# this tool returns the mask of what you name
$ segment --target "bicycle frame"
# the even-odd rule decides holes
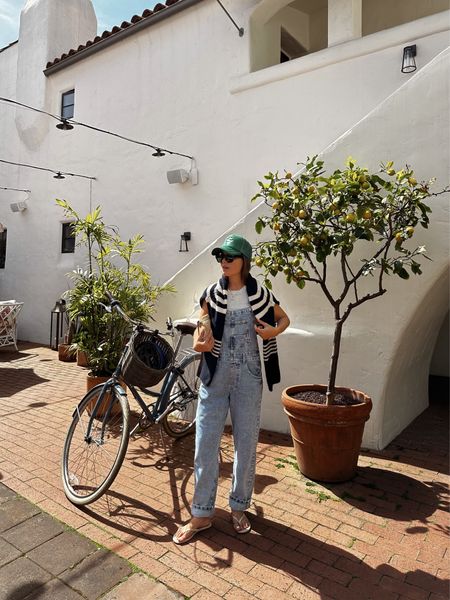
[[[171,364],[163,380],[162,388],[160,392],[155,392],[149,389],[143,392],[147,395],[157,399],[154,403],[147,405],[135,387],[128,384],[130,391],[148,420],[150,424],[158,423],[171,409],[169,392],[173,377],[180,376],[188,387],[188,383],[183,376],[184,371],[176,361],[184,335],[182,332],[178,338]],[[100,393],[96,401],[90,417],[85,435],[85,441],[89,443],[92,441],[91,436],[92,425],[94,417],[106,394],[115,389],[122,395],[126,397],[126,393],[120,384],[120,377],[128,343],[122,354],[118,364],[113,374],[105,383],[100,384],[95,387],[101,389]],[[103,417],[100,441],[95,442],[102,444],[104,436],[105,426],[108,422],[114,401],[110,401]],[[139,422],[131,431],[129,435],[133,435],[139,426]],[[77,413],[80,420],[79,409],[77,405],[73,416]],[[128,344],[133,342],[134,333]]]

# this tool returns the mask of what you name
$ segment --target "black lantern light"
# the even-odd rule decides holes
[[[64,299],[61,299],[56,301],[55,305],[51,312],[50,340],[50,347],[54,350],[58,350],[59,343],[63,338],[64,330],[67,316],[66,313],[66,303]]]
[[[412,45],[404,47],[403,51],[403,55],[401,71],[403,73],[410,73],[415,71],[417,67],[415,62],[416,50],[416,45]]]
[[[184,232],[180,237],[180,243],[179,252],[187,252],[189,251],[188,244],[187,242],[191,240],[191,232]]]

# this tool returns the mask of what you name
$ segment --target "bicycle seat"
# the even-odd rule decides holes
[[[180,322],[175,324],[174,326],[181,334],[186,335],[186,334],[193,335],[195,331],[197,325],[188,321],[184,321],[186,322]]]

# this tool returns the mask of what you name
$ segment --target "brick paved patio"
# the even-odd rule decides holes
[[[61,449],[73,408],[85,389],[85,370],[72,363],[58,362],[56,353],[47,348],[22,343],[19,354],[5,348],[0,351],[0,481],[91,539],[121,555],[168,586],[196,600],[293,599],[448,600],[449,591],[448,405],[436,405],[426,411],[381,453],[363,452],[357,476],[352,482],[323,486],[308,481],[295,471],[290,437],[263,431],[259,437],[256,488],[253,507],[253,531],[245,536],[236,536],[228,519],[227,502],[232,456],[232,440],[225,433],[221,449],[222,466],[215,526],[184,547],[176,547],[170,540],[179,523],[188,519],[192,485],[193,438],[175,442],[154,428],[131,441],[123,468],[108,495],[83,510],[72,506],[63,495],[60,477]]]

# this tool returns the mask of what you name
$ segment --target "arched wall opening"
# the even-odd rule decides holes
[[[398,341],[396,345],[389,373],[387,377],[383,395],[384,399],[383,422],[382,430],[383,436],[381,447],[385,447],[402,430],[401,423],[410,422],[429,406],[429,382],[430,366],[436,351],[438,337],[448,312],[449,302],[449,272],[447,264],[430,288],[423,294],[409,321],[400,334]],[[405,420],[405,414],[410,416]]]
[[[265,0],[258,5],[250,17],[250,70],[255,71],[291,60],[328,47],[328,0]]]
[[[449,337],[450,326],[449,311],[447,311],[440,328],[436,341],[430,365],[429,382],[429,402],[435,404],[449,404],[450,372],[450,355],[449,348],[450,344]]]

